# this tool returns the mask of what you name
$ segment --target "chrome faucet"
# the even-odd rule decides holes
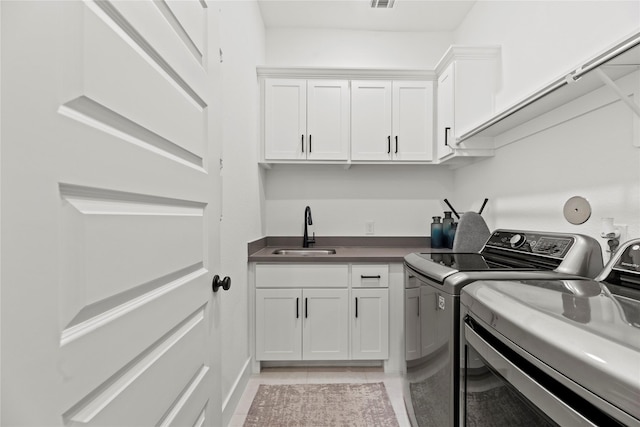
[[[310,244],[315,244],[315,233],[313,233],[313,237],[311,238],[308,237],[308,230],[307,225],[312,225],[313,223],[312,221],[311,210],[309,206],[306,206],[304,214],[304,228],[303,243],[303,247],[306,248],[310,247]]]

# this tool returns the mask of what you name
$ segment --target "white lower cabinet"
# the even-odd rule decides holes
[[[302,353],[302,321],[300,311],[300,301],[303,292],[299,289],[256,289],[256,360],[300,360]]]
[[[302,340],[302,360],[345,360],[349,358],[348,349],[348,289],[304,289],[302,293],[304,304],[304,312]]]
[[[256,266],[255,321],[256,361],[343,360],[385,360],[389,358],[389,312],[388,265],[343,265],[259,264]]]
[[[351,318],[352,342],[352,358],[363,360],[383,360],[388,358],[389,352],[389,300],[388,289],[372,289],[361,288],[352,290],[353,312]]]
[[[256,350],[257,360],[343,360],[348,358],[348,289],[256,289]]]

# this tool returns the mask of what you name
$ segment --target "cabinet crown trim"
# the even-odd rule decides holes
[[[455,60],[494,60],[499,58],[501,54],[501,47],[497,45],[493,46],[481,46],[459,45],[452,45],[445,53],[436,66],[435,73],[439,76],[451,62]]]
[[[320,79],[324,78],[341,79],[356,79],[360,80],[369,79],[415,80],[436,80],[436,74],[434,70],[420,69],[393,69],[371,68],[347,68],[303,67],[292,66],[290,67],[257,66],[256,69],[258,78],[291,78]]]

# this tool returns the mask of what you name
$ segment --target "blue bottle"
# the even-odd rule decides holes
[[[453,221],[452,215],[452,211],[444,211],[444,217],[442,221],[443,245],[443,247],[452,248],[451,230]]]
[[[440,221],[441,217],[439,216],[434,216],[431,225],[431,248],[444,248],[443,229],[443,225]]]
[[[451,249],[453,248],[453,245],[457,228],[458,223],[454,222],[453,222],[449,231],[449,234],[447,240],[447,247]]]

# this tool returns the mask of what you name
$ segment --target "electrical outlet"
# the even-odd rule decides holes
[[[374,235],[375,233],[375,222],[373,221],[366,221],[365,224],[365,234],[368,235]]]

